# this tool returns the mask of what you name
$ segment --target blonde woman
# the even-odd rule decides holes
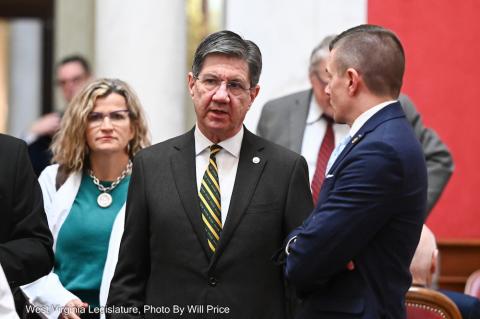
[[[99,79],[86,86],[73,100],[67,109],[63,117],[60,130],[54,138],[52,146],[53,158],[57,164],[47,167],[42,173],[39,180],[43,193],[45,209],[54,239],[55,263],[51,273],[28,285],[22,287],[30,302],[44,315],[50,318],[56,318],[60,315],[65,318],[96,318],[100,315],[91,313],[105,305],[109,287],[117,259],[119,244],[123,230],[125,206],[133,156],[141,149],[149,144],[148,132],[144,114],[139,101],[132,89],[125,82],[114,79]]]

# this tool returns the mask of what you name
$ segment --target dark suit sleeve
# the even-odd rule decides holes
[[[427,211],[429,214],[436,202],[437,202],[452,174],[454,169],[453,159],[447,147],[433,129],[425,128],[420,115],[415,108],[411,100],[406,95],[401,95],[399,99],[400,102],[408,120],[411,124],[422,146],[426,161],[428,176],[428,194]]]
[[[382,143],[372,143],[369,147],[359,150],[355,160],[351,160],[338,174],[334,181],[335,185],[325,202],[315,210],[306,222],[296,231],[297,237],[295,242],[290,245],[290,254],[287,258],[285,272],[287,279],[300,291],[307,291],[313,286],[325,285],[332,276],[346,270],[347,263],[352,260],[367,246],[371,239],[385,224],[391,217],[392,212],[388,207],[388,202],[395,198],[397,191],[402,188],[404,174],[400,160],[390,146]]]
[[[292,230],[301,225],[304,220],[313,210],[313,201],[309,185],[308,172],[307,164],[304,158],[299,156],[295,163],[294,167],[290,176],[289,186],[286,198],[284,225],[284,233],[285,235],[289,234]],[[294,315],[298,306],[298,301],[294,289],[290,286],[288,282],[285,282],[286,308],[287,318],[294,318]],[[284,249],[282,248],[278,250],[277,256],[274,258],[277,264],[283,264],[285,259]]]
[[[3,169],[2,178],[6,178],[11,189],[6,190],[7,198],[1,199],[5,206],[1,208],[9,214],[2,222],[9,224],[7,231],[7,239],[0,244],[0,262],[11,287],[15,287],[29,283],[49,273],[53,266],[53,254],[52,247],[53,241],[44,210],[41,190],[29,160],[26,146],[24,142],[13,143],[14,147],[9,150],[4,149],[1,151],[12,151],[7,156],[11,157],[10,163]]]
[[[135,309],[142,313],[145,302],[145,295],[146,283],[150,273],[149,235],[148,210],[146,202],[145,174],[141,154],[135,158],[129,186],[127,201],[124,233],[121,241],[118,260],[113,279],[112,278],[107,304],[110,310],[114,307],[124,307],[124,309],[129,309],[116,314],[107,314],[107,318],[135,318],[140,317],[139,313],[135,314]]]
[[[296,161],[290,179],[289,188],[286,200],[285,217],[285,234],[288,234],[302,223],[313,210],[313,201],[309,185],[308,169],[307,164],[304,158],[300,156]]]

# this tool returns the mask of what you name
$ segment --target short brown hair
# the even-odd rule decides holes
[[[387,95],[398,99],[403,81],[403,76],[405,68],[405,56],[403,47],[397,36],[391,31],[380,26],[364,24],[347,30],[338,35],[330,44],[330,51],[335,50],[335,64],[338,72],[343,73],[349,68],[353,68],[359,72],[364,80],[367,87],[373,93],[382,96]]]

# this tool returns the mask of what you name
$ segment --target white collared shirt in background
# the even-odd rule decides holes
[[[235,136],[218,143],[222,148],[216,155],[216,161],[218,169],[220,191],[221,197],[221,215],[222,225],[225,225],[232,194],[239,161],[240,151],[244,133],[243,125],[241,129]],[[214,144],[198,129],[198,125],[196,125],[194,133],[195,140],[196,168],[196,173],[197,191],[200,192],[201,182],[209,163],[210,151],[209,147]]]
[[[316,169],[318,153],[322,143],[327,127],[327,120],[322,117],[323,113],[313,95],[312,95],[304,133],[302,142],[301,155],[306,159],[308,166],[310,184]],[[336,147],[348,133],[349,127],[344,124],[333,124],[333,128],[335,143]]]

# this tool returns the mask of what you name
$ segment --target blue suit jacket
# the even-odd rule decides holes
[[[463,319],[480,319],[480,300],[472,296],[464,294],[459,292],[446,290],[438,290],[444,294],[452,300],[456,304],[460,311]]]
[[[365,123],[337,159],[328,173],[321,190],[317,207],[302,226],[293,231],[287,239],[298,236],[290,245],[285,268],[286,277],[295,287],[303,300],[296,318],[405,318],[404,297],[411,283],[409,265],[417,245],[425,215],[427,195],[427,173],[422,149],[398,102],[387,106],[378,112]],[[355,270],[347,270],[347,263],[353,259]]]

